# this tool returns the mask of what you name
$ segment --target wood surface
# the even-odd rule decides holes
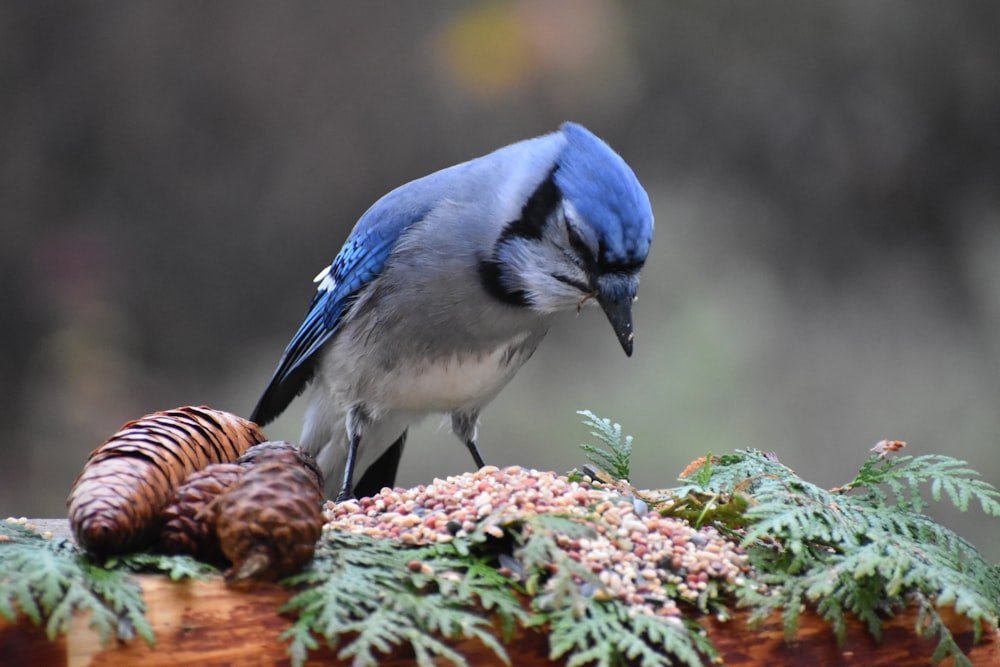
[[[261,584],[235,589],[227,587],[222,580],[173,582],[161,575],[137,575],[147,604],[147,616],[158,642],[151,650],[141,639],[102,646],[84,617],[77,618],[68,636],[51,643],[43,631],[25,619],[13,625],[0,618],[0,665],[7,667],[93,666],[98,667],[209,667],[289,664],[285,644],[277,639],[292,621],[276,612],[292,593],[274,584]],[[827,624],[812,614],[804,614],[793,642],[785,642],[780,618],[776,615],[754,630],[748,629],[745,612],[736,611],[733,619],[724,623],[708,616],[700,620],[727,666],[829,665],[902,666],[929,664],[935,641],[918,639],[913,631],[916,617],[909,613],[886,621],[882,643],[875,643],[859,622],[849,622],[847,643],[840,648]],[[995,629],[986,630],[978,644],[974,644],[971,624],[953,613],[946,620],[974,665],[1000,667],[1000,647]],[[549,665],[546,638],[539,631],[520,631],[508,648],[513,666]],[[472,666],[500,664],[490,651],[476,641],[464,641],[453,644]],[[311,654],[308,665],[339,665],[334,652],[325,647]],[[385,657],[381,664],[393,667],[412,664],[411,656],[399,653]]]
[[[96,634],[88,628],[86,618],[78,618],[68,636],[51,643],[43,631],[26,620],[13,626],[0,619],[0,664],[12,667],[87,666],[124,667],[138,665],[153,667],[287,665],[286,646],[277,639],[292,621],[275,613],[291,593],[275,585],[256,585],[238,590],[228,588],[221,580],[174,582],[157,575],[139,575],[148,608],[148,618],[158,640],[152,650],[140,638],[127,643],[114,642],[102,647]],[[886,622],[882,644],[875,643],[858,623],[850,623],[846,646],[838,647],[828,626],[814,615],[804,615],[794,642],[784,642],[780,618],[776,616],[754,631],[747,628],[745,614],[738,612],[732,620],[724,623],[708,617],[700,620],[727,665],[834,665],[899,666],[928,664],[934,642],[915,638],[913,615],[902,615]],[[959,641],[975,665],[1000,665],[1000,649],[996,631],[985,632],[979,644],[973,645],[972,627],[960,617],[949,615],[949,626],[958,633]],[[540,632],[521,631],[509,649],[514,666],[548,665],[546,640]],[[472,666],[500,664],[491,652],[473,640],[454,644]],[[308,665],[338,664],[332,651],[325,648],[313,654]],[[399,666],[413,663],[405,653],[386,656],[383,665]]]

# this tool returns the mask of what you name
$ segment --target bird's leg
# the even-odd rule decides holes
[[[485,463],[478,449],[476,441],[473,439],[465,441],[466,446],[471,454],[478,469],[484,467]]]
[[[483,467],[485,463],[479,451],[476,443],[477,433],[478,411],[473,412],[456,412],[452,413],[452,429],[455,436],[465,444],[471,454],[478,469]]]
[[[352,484],[359,446],[364,429],[370,422],[370,418],[363,406],[359,405],[349,409],[346,416],[346,425],[349,441],[349,448],[345,466],[344,477],[341,488],[335,502],[339,502],[354,498]]]
[[[345,467],[344,477],[340,491],[336,497],[335,502],[340,502],[354,498],[352,487],[352,480],[356,457],[360,441],[360,434],[349,434],[350,440],[348,454]]]

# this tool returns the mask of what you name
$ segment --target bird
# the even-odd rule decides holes
[[[485,465],[476,440],[480,413],[533,354],[557,314],[597,304],[603,311],[626,355],[631,357],[634,343],[632,307],[655,227],[649,197],[625,159],[582,125],[565,121],[556,131],[518,142],[404,184],[378,199],[358,220],[338,255],[313,279],[318,286],[304,318],[249,418],[263,427],[309,387],[311,391],[299,444],[315,455],[328,480],[326,492],[338,501],[373,494],[394,483],[408,429],[432,414],[450,415],[452,432],[469,450],[478,469]]]

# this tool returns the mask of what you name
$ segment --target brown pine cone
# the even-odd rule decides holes
[[[246,471],[244,466],[233,463],[211,464],[204,469],[192,473],[176,491],[171,501],[161,513],[162,527],[153,546],[155,552],[169,554],[186,554],[205,562],[222,565],[226,560],[221,550],[216,530],[216,506],[212,503],[235,484]]]
[[[324,520],[321,508],[322,495],[311,474],[300,466],[281,463],[264,463],[249,468],[235,485],[216,501],[217,531],[222,551],[234,565],[225,574],[227,582],[233,583],[248,579],[275,580],[291,575],[311,560],[316,542],[320,537]]]
[[[264,463],[281,462],[293,465],[299,465],[305,467],[314,477],[318,486],[322,491],[324,484],[324,476],[322,471],[313,456],[303,448],[285,441],[265,441],[252,446],[242,455],[237,459],[237,463],[244,465],[258,465]]]
[[[204,407],[184,407],[173,410],[154,413],[124,425],[121,430],[92,452],[82,471],[75,481],[68,500],[70,524],[79,545],[91,552],[102,555],[135,551],[146,547],[156,533],[160,513],[169,502],[175,490],[188,475],[212,463],[232,462],[252,445],[265,439],[256,424],[227,413]]]

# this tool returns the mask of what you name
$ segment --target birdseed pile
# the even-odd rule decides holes
[[[592,539],[555,535],[558,546],[596,575],[603,589],[581,581],[581,589],[597,599],[618,598],[646,613],[659,616],[680,616],[675,599],[693,602],[701,596],[714,596],[713,581],[740,585],[748,568],[746,555],[712,528],[693,529],[687,522],[650,511],[642,500],[625,498],[614,491],[567,479],[554,473],[511,467],[503,470],[488,465],[476,472],[450,477],[410,489],[384,489],[373,497],[327,504],[325,530],[346,530],[378,538],[395,539],[409,545],[444,543],[479,530],[498,538],[504,535],[503,527],[517,523],[534,514],[553,513],[578,517],[594,528]],[[507,560],[501,571],[513,577],[519,576],[515,561]]]

